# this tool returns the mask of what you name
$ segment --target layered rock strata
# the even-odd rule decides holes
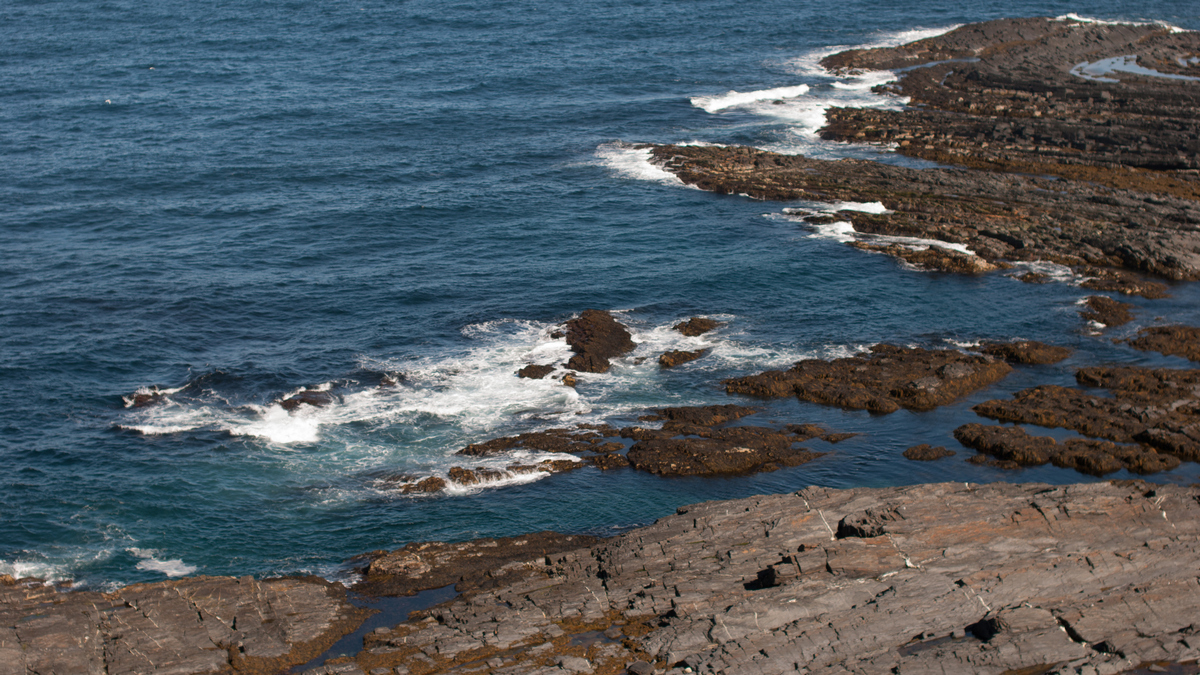
[[[516,675],[538,672],[681,673],[844,672],[1118,672],[1149,661],[1184,661],[1200,657],[1200,637],[1193,612],[1200,600],[1194,562],[1200,558],[1200,490],[1124,482],[1069,486],[940,484],[899,488],[836,490],[811,487],[798,493],[688,506],[654,524],[580,550],[506,563],[525,575],[510,584],[471,593],[371,636],[353,664],[365,673],[400,668],[412,673],[488,671]]]

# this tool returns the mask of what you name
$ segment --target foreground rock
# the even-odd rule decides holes
[[[1185,326],[1160,326],[1144,328],[1140,331],[1137,337],[1127,341],[1133,348],[1144,351],[1153,351],[1168,355],[1179,356],[1192,361],[1200,361],[1200,328]]]
[[[626,354],[636,347],[628,330],[614,319],[608,311],[586,310],[577,318],[567,321],[565,339],[575,353],[567,363],[567,367],[575,371],[594,373],[606,373],[610,367],[610,359]]]
[[[948,403],[971,392],[995,383],[1011,372],[1011,366],[986,356],[969,355],[953,350],[928,350],[920,348],[905,348],[881,344],[872,347],[870,352],[833,361],[807,360],[799,362],[788,371],[767,371],[760,374],[725,381],[726,392],[766,397],[797,396],[800,400],[849,409],[863,409],[876,413],[891,413],[903,407],[913,410],[929,410]]]
[[[983,416],[1002,421],[1070,429],[1089,436],[1103,438],[1120,443],[1137,442],[1186,461],[1200,461],[1200,370],[1149,369],[1134,367],[1091,367],[1078,370],[1075,378],[1081,385],[1108,389],[1112,397],[1095,396],[1081,390],[1053,385],[1044,385],[1016,392],[1011,400],[992,400],[976,405],[973,410]]]
[[[516,581],[466,594],[385,632],[374,633],[354,662],[364,671],[399,667],[413,673],[461,672],[466,663],[513,675],[538,672],[637,672],[686,667],[697,673],[851,672],[856,673],[931,672],[1118,672],[1148,661],[1184,661],[1200,657],[1195,617],[1200,595],[1194,562],[1200,558],[1200,489],[1124,482],[1069,486],[940,484],[898,488],[838,490],[811,487],[798,493],[688,506],[670,517],[587,548],[506,563],[501,569],[522,570]]]
[[[317,578],[258,580],[249,578],[199,577],[131,586],[109,594],[93,592],[61,592],[49,585],[23,583],[0,585],[0,673],[18,675],[50,673],[100,675],[232,673],[275,674],[318,655],[359,624],[366,614],[346,601],[344,587]]]
[[[1139,474],[1149,474],[1176,468],[1180,463],[1179,459],[1171,455],[1157,453],[1154,449],[1137,445],[1118,445],[1111,442],[1092,439],[1069,439],[1061,443],[1050,437],[1030,436],[1022,427],[1002,427],[972,423],[957,428],[954,433],[956,439],[965,446],[1017,467],[1035,466],[1051,463],[1057,467],[1073,469],[1086,474],[1101,476],[1123,469]]]

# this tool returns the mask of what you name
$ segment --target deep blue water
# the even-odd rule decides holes
[[[1104,2],[757,2],[438,3],[425,1],[158,3],[11,0],[0,5],[0,141],[0,572],[49,575],[95,585],[162,579],[164,573],[263,574],[309,571],[336,577],[348,556],[414,541],[512,534],[544,528],[599,533],[653,520],[689,502],[822,485],[889,485],[934,480],[1091,480],[1053,467],[1005,473],[964,463],[970,452],[929,465],[904,461],[898,453],[915,442],[956,445],[948,432],[973,417],[969,405],[1043,382],[1071,383],[1074,366],[1111,361],[1187,365],[1110,343],[1161,317],[1200,322],[1196,285],[1176,286],[1172,300],[1148,302],[1137,323],[1101,338],[1086,334],[1073,303],[1087,293],[1067,283],[1030,287],[999,274],[974,280],[917,272],[822,237],[781,213],[787,205],[702,193],[661,179],[628,144],[640,142],[738,143],[821,156],[877,156],[874,151],[823,143],[811,137],[824,103],[899,105],[869,94],[869,80],[839,82],[813,66],[831,47],[902,41],[902,32],[1006,16],[1078,14],[1109,19],[1156,19],[1198,30],[1200,14],[1193,2]],[[864,432],[814,463],[776,473],[725,480],[665,480],[629,471],[580,470],[531,483],[425,498],[401,497],[378,482],[387,475],[444,473],[465,444],[517,431],[584,421],[629,421],[648,405],[727,402],[718,380],[809,357],[842,355],[881,340],[930,346],[1019,337],[1070,345],[1079,353],[1059,366],[1021,370],[995,388],[937,412],[873,417],[784,400],[767,403],[771,418]],[[591,307],[621,311],[641,346],[607,375],[582,377],[577,390],[512,376],[520,366],[564,356],[566,346],[547,337],[551,326]],[[276,402],[305,386],[336,392],[337,405],[287,414]],[[693,314],[720,316],[729,326],[704,339],[683,339],[668,326]],[[686,345],[712,347],[712,355],[668,373],[656,369],[657,353]],[[157,406],[126,408],[121,397],[152,385],[182,389]],[[1195,481],[1192,464],[1154,480]],[[802,85],[812,88],[738,97],[727,94]],[[397,388],[375,388],[388,374],[404,378]]]

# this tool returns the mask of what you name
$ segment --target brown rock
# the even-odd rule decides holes
[[[972,423],[955,429],[955,438],[965,445],[1004,462],[1009,462],[1017,466],[1034,466],[1052,462],[1055,466],[1074,469],[1083,473],[1100,476],[1123,469],[1143,474],[1172,469],[1179,465],[1179,459],[1169,455],[1161,455],[1149,448],[1133,445],[1118,445],[1110,442],[1091,439],[1069,439],[1061,444],[1049,437],[1029,436],[1023,428],[981,425]]]
[[[634,468],[660,475],[681,476],[711,476],[773,471],[785,466],[796,466],[813,460],[822,455],[802,448],[791,448],[793,439],[786,435],[763,430],[764,434],[748,443],[712,438],[679,438],[639,441],[632,446],[627,457]],[[744,437],[738,440],[751,440]]]
[[[718,425],[757,413],[758,409],[732,404],[721,405],[677,407],[671,407],[654,410],[654,414],[640,417],[641,421],[656,421],[665,420],[668,424],[681,425],[692,425],[706,427],[710,427]]]
[[[1075,272],[1084,276],[1092,277],[1081,283],[1081,287],[1086,289],[1107,292],[1116,292],[1126,295],[1136,295],[1149,299],[1159,299],[1169,297],[1166,284],[1147,280],[1137,274],[1118,269],[1089,266],[1075,268]]]
[[[517,376],[522,378],[537,379],[541,379],[545,377],[555,370],[555,366],[551,365],[540,365],[532,364],[524,367],[517,371]]]
[[[587,458],[587,461],[601,470],[609,470],[628,467],[630,464],[628,458],[623,455],[615,453],[596,455]]]
[[[295,410],[302,405],[307,405],[315,407],[323,407],[333,402],[334,398],[329,392],[306,390],[281,401],[280,405],[284,410],[291,411]]]
[[[898,258],[918,267],[929,270],[960,274],[977,275],[1012,267],[1001,261],[990,262],[977,256],[935,246],[930,246],[922,250],[897,244],[882,246],[855,240],[849,244],[858,249],[886,254]]]
[[[1016,277],[1019,280],[1025,283],[1040,284],[1048,283],[1052,281],[1051,277],[1046,275],[1030,271]]]
[[[984,356],[969,355],[953,350],[930,350],[898,347],[880,344],[867,353],[831,361],[807,360],[799,362],[788,371],[768,371],[757,375],[725,380],[726,392],[768,397],[795,395],[802,400],[850,409],[864,409],[877,413],[890,413],[902,407],[914,410],[928,410],[950,402],[966,394],[994,383],[1011,372],[1011,366]]]
[[[976,349],[985,354],[1001,358],[1012,363],[1031,364],[1055,364],[1070,356],[1071,350],[1064,347],[1054,346],[1035,341],[1019,341],[1006,343],[994,342],[985,342]]]
[[[693,317],[688,320],[674,325],[673,329],[681,333],[686,336],[693,337],[701,335],[717,328],[723,325],[722,323],[711,319],[700,317]]]
[[[956,453],[942,446],[932,446],[928,444],[922,444],[908,448],[903,452],[903,456],[909,460],[920,461],[934,461],[945,457],[954,456]]]
[[[430,476],[418,482],[401,485],[400,489],[403,494],[424,493],[431,493],[443,491],[447,485],[446,480],[435,476]]]
[[[598,432],[585,429],[566,429],[558,428],[493,439],[488,441],[469,445],[455,453],[459,455],[476,456],[489,456],[520,449],[566,453],[584,452],[592,449],[592,441],[603,437]]]
[[[608,311],[585,310],[580,316],[567,322],[566,340],[575,354],[566,364],[571,369],[584,372],[601,373],[607,372],[610,366],[610,359],[631,352],[636,347],[628,330],[614,319]]]
[[[569,372],[564,374],[561,380],[564,385],[574,388],[577,384],[577,379],[574,373]]]
[[[1139,332],[1137,337],[1126,341],[1134,348],[1143,351],[1153,351],[1168,355],[1179,356],[1192,361],[1200,361],[1200,328],[1176,325],[1143,328]]]
[[[669,351],[659,356],[658,361],[661,368],[671,368],[700,358],[708,352],[707,348],[702,350],[688,351],[675,350]]]
[[[1086,309],[1079,312],[1084,320],[1096,322],[1107,327],[1121,326],[1132,321],[1133,317],[1129,310],[1135,306],[1120,302],[1104,296],[1091,296],[1086,299]]]

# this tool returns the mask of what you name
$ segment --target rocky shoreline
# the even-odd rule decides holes
[[[947,483],[896,488],[824,489],[692,505],[651,525],[605,540],[549,534],[456,544],[412,544],[396,552],[372,554],[360,592],[409,593],[457,583],[458,597],[367,634],[361,651],[303,671],[308,675],[343,674],[521,673],[749,673],[800,670],[861,673],[971,672],[1115,673],[1150,664],[1182,663],[1200,658],[1200,629],[1193,609],[1200,604],[1200,488],[1119,481],[1070,486]],[[49,585],[6,579],[0,587],[0,674],[101,673],[279,673],[301,664],[355,628],[368,613],[351,606],[342,587],[314,578],[263,580],[201,577],[129,587],[112,593],[62,592]]]

